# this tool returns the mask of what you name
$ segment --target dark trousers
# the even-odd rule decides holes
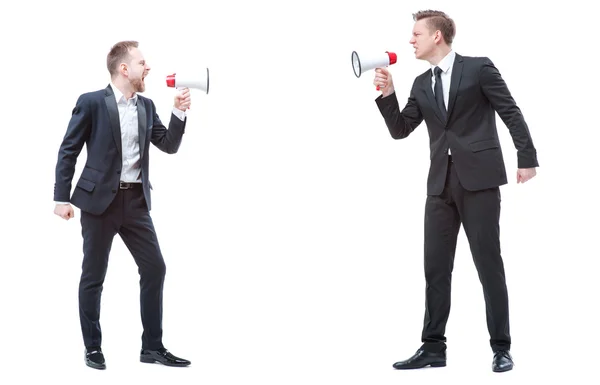
[[[111,205],[103,214],[97,216],[81,211],[81,219],[84,253],[79,291],[79,303],[80,321],[85,347],[100,347],[102,342],[101,328],[99,323],[101,295],[106,274],[109,256],[114,236],[118,233],[131,253],[137,265],[140,276],[140,304],[143,329],[142,340],[142,349],[156,350],[162,347],[162,316],[163,286],[166,269],[155,231],[140,184],[132,189],[120,189]]]
[[[451,296],[451,281],[458,233],[462,222],[483,290],[485,302],[487,325],[490,336],[490,344],[493,351],[510,348],[511,340],[509,328],[509,307],[503,260],[501,256],[499,234],[500,204],[501,200],[499,187],[478,191],[469,191],[464,189],[460,183],[453,163],[450,161],[444,190],[440,196],[428,196],[426,200],[425,219],[424,265],[426,284],[426,304],[422,337],[423,346],[425,350],[437,352],[445,350],[446,346],[445,330],[450,310]]]

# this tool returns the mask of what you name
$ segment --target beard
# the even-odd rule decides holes
[[[144,81],[140,78],[141,79],[137,79],[133,80],[130,82],[133,88],[134,92],[144,92],[145,90],[145,85]]]

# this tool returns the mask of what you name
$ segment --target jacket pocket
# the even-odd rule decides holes
[[[95,187],[95,183],[85,179],[82,179],[80,178],[76,186],[86,191],[91,192],[93,191]]]
[[[472,143],[469,145],[472,152],[477,152],[485,150],[499,148],[499,144],[497,140],[493,139],[489,139],[491,140],[485,140]]]

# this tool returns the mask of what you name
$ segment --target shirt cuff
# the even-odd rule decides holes
[[[173,107],[173,114],[177,117],[182,121],[184,121],[186,117],[186,111],[183,111],[175,107]]]

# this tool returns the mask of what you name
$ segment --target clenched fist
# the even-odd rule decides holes
[[[534,168],[527,168],[525,169],[518,169],[517,174],[517,183],[524,183],[535,177],[536,173],[536,169]]]
[[[56,204],[54,211],[55,214],[66,220],[70,220],[69,219],[74,217],[74,212],[73,207],[69,204]]]

